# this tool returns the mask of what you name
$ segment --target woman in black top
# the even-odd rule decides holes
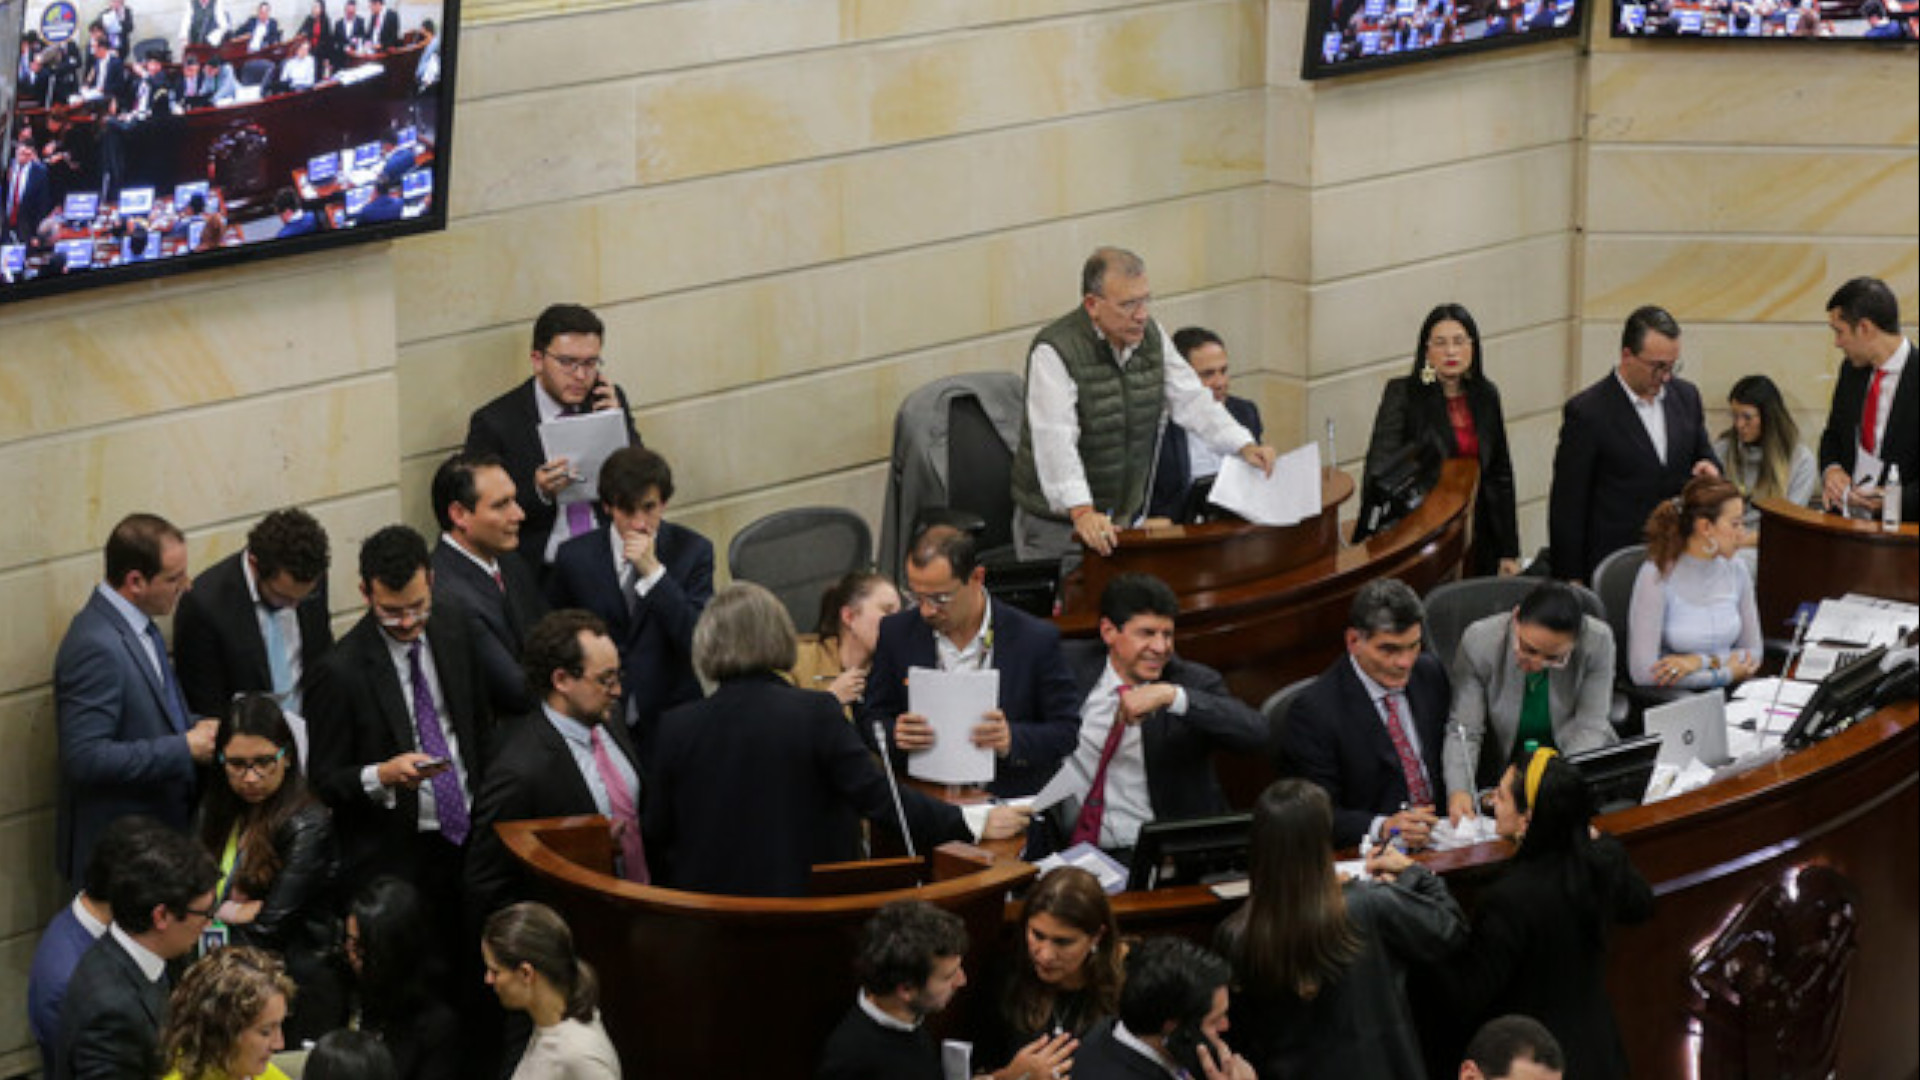
[[[1479,896],[1469,952],[1447,965],[1442,976],[1462,1013],[1460,1030],[1469,1031],[1492,1016],[1519,1012],[1536,1018],[1555,1034],[1566,1056],[1566,1080],[1607,1080],[1628,1075],[1627,1061],[1605,990],[1607,940],[1613,924],[1642,922],[1652,914],[1653,894],[1615,839],[1592,833],[1588,792],[1577,770],[1548,748],[1522,753],[1493,793],[1498,833],[1518,840],[1519,850],[1500,877]]]
[[[989,1074],[996,1080],[1069,1075],[1064,1066],[1081,1038],[1100,1020],[1116,1015],[1122,975],[1122,952],[1112,908],[1096,877],[1082,868],[1068,866],[1055,869],[1042,878],[1025,900],[1020,923],[1024,949],[1015,954],[974,1045],[973,1063],[976,1075]]]
[[[399,1080],[459,1080],[463,1075],[459,1018],[448,1002],[437,933],[431,929],[422,895],[412,884],[393,877],[380,877],[362,887],[351,899],[346,917],[343,952],[354,977],[354,1028],[375,1033],[391,1053]]]
[[[1231,998],[1231,1028],[1262,1080],[1284,1077],[1392,1078],[1418,1080],[1427,1074],[1404,986],[1407,965],[1438,960],[1465,943],[1466,925],[1460,908],[1437,877],[1392,848],[1368,860],[1370,879],[1341,881],[1334,870],[1331,804],[1323,788],[1302,779],[1285,779],[1272,784],[1256,801],[1250,838],[1250,896],[1221,926],[1216,945],[1233,962],[1237,983]]]
[[[1404,448],[1425,443],[1439,458],[1474,457],[1481,468],[1475,508],[1472,575],[1514,574],[1520,569],[1513,473],[1499,391],[1483,372],[1481,339],[1471,313],[1457,303],[1437,305],[1423,321],[1411,372],[1387,383],[1373,424],[1362,491]],[[1438,476],[1428,475],[1422,483],[1430,487]]]

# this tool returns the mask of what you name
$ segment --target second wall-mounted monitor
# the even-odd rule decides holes
[[[1464,53],[1528,44],[1547,39],[1578,36],[1581,26],[1583,0],[1310,0],[1301,77],[1315,79],[1420,62]]]

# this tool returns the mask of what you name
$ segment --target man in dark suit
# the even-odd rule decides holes
[[[861,716],[861,737],[872,739],[874,721],[883,725],[887,749],[903,754],[932,747],[936,735],[926,718],[909,711],[908,671],[917,666],[945,671],[997,669],[998,705],[969,733],[974,746],[992,749],[997,759],[990,791],[1002,797],[1036,793],[1074,747],[1080,723],[1079,706],[1081,695],[1062,661],[1058,633],[1051,625],[1004,604],[990,604],[972,536],[944,524],[928,529],[912,544],[906,567],[908,608],[882,620]]]
[[[1217,475],[1221,459],[1181,426],[1169,420],[1160,437],[1160,450],[1155,470],[1148,512],[1149,516],[1179,518],[1195,483]],[[1223,341],[1213,331],[1199,327],[1186,327],[1172,334],[1172,343],[1212,395],[1259,442],[1264,431],[1257,407],[1252,401],[1230,395],[1229,360]]]
[[[0,216],[0,224],[4,224],[4,235],[10,242],[29,243],[34,240],[40,223],[52,210],[53,200],[47,168],[38,158],[31,139],[21,138],[15,145],[15,158],[7,177],[4,216]]]
[[[1061,646],[1064,660],[1082,694],[1078,745],[1061,768],[1072,775],[1080,793],[1058,805],[1048,820],[1062,847],[1084,841],[1118,852],[1133,848],[1140,825],[1153,820],[1192,818],[1224,813],[1229,809],[1210,759],[1215,750],[1258,752],[1268,747],[1267,725],[1257,711],[1232,696],[1223,678],[1211,668],[1173,655],[1177,599],[1166,583],[1147,575],[1125,574],[1112,579],[1101,596],[1100,641],[1072,641]]]
[[[119,55],[114,52],[103,35],[96,35],[91,46],[91,58],[82,81],[81,96],[89,102],[97,103],[110,111],[118,111],[127,95],[128,83],[124,64]]]
[[[537,690],[531,692],[519,660],[526,632],[547,610],[545,599],[533,575],[517,554],[523,512],[516,500],[513,482],[497,456],[456,454],[441,465],[432,481],[431,498],[442,533],[432,555],[435,593],[453,598],[473,622],[474,636],[495,716],[522,716],[538,706]]]
[[[1719,475],[1718,462],[1711,448],[1698,389],[1676,376],[1680,365],[1680,326],[1666,310],[1650,305],[1634,310],[1624,325],[1619,368],[1566,402],[1554,462],[1549,511],[1551,563],[1555,576],[1584,583],[1607,554],[1639,542],[1648,516],[1660,501],[1675,496],[1693,475]]]
[[[277,20],[272,16],[270,4],[264,0],[258,6],[256,13],[238,26],[232,36],[247,43],[246,52],[256,53],[280,43],[283,34]]]
[[[270,513],[249,531],[245,549],[220,561],[199,578],[196,588],[181,600],[175,624],[175,650],[181,684],[190,707],[197,715],[224,716],[237,693],[272,693],[285,711],[304,717],[301,682],[333,641],[325,584],[330,559],[328,537],[323,527],[303,509],[287,508]]]
[[[1412,848],[1424,847],[1444,796],[1442,757],[1444,733],[1451,698],[1448,677],[1439,659],[1422,650],[1424,609],[1414,590],[1396,579],[1376,579],[1361,588],[1352,605],[1345,637],[1348,655],[1335,661],[1293,704],[1284,722],[1282,771],[1313,781],[1326,791],[1334,807],[1333,840],[1336,847],[1351,847],[1367,836],[1380,841],[1396,833]]]
[[[342,17],[335,24],[335,39],[343,51],[350,54],[362,53],[368,48],[367,25],[365,20],[358,14],[355,0],[345,0]]]
[[[112,926],[80,960],[67,987],[52,1077],[56,1080],[149,1080],[165,1072],[158,1043],[168,1015],[167,963],[192,951],[214,912],[218,867],[195,840],[168,828],[149,831],[114,877]]]
[[[536,710],[513,728],[474,803],[475,838],[467,865],[468,901],[479,918],[525,897],[523,876],[493,830],[495,822],[597,814],[613,821],[621,877],[643,883],[649,881],[637,814],[642,791],[642,775],[625,725],[615,721],[620,700],[620,658],[603,621],[586,611],[564,610],[547,615],[530,629],[525,656],[528,686],[540,691]]]
[[[464,443],[466,453],[494,453],[505,463],[526,518],[521,530],[523,558],[544,576],[561,541],[595,530],[596,522],[590,502],[571,503],[557,511],[556,499],[575,482],[571,463],[564,457],[547,460],[538,432],[539,425],[563,416],[618,409],[624,416],[630,446],[643,445],[632,423],[628,399],[618,386],[601,378],[604,326],[593,312],[577,304],[555,304],[543,311],[533,326],[531,356],[533,374],[527,381],[473,412]]]
[[[1837,375],[1828,418],[1820,440],[1819,461],[1823,467],[1823,504],[1830,510],[1845,508],[1877,517],[1882,513],[1890,468],[1898,468],[1902,521],[1913,521],[1920,510],[1920,401],[1912,362],[1913,344],[1899,333],[1897,297],[1883,281],[1862,276],[1846,283],[1828,300],[1828,321],[1845,359]]]
[[[941,1048],[925,1025],[926,1018],[944,1010],[968,980],[962,963],[970,944],[965,924],[957,915],[920,901],[896,901],[881,908],[863,927],[854,964],[861,984],[855,1003],[829,1037],[818,1065],[817,1080],[942,1080]]]
[[[1187,1077],[1191,1080],[1255,1080],[1252,1065],[1228,1048],[1220,1036],[1229,1028],[1231,968],[1220,956],[1182,938],[1155,936],[1129,951],[1117,1018],[1097,1024],[1088,1034],[1072,1062],[1074,1080],[1165,1080],[1169,1077]]]
[[[390,50],[398,47],[401,39],[400,18],[397,12],[389,9],[384,0],[371,0],[370,13],[368,17],[368,36],[370,44],[380,49]]]
[[[42,55],[37,50],[26,57],[16,85],[16,100],[21,104],[51,105],[50,97],[54,81],[54,73],[47,65]]]
[[[647,761],[659,716],[668,709],[702,696],[692,663],[693,629],[713,592],[714,546],[698,533],[663,519],[674,489],[671,469],[660,455],[638,446],[615,451],[601,467],[598,490],[601,507],[610,520],[608,528],[574,538],[561,546],[547,587],[552,609],[583,608],[605,620],[621,656],[625,695],[622,710],[643,762]]]
[[[54,674],[61,775],[55,858],[60,874],[70,882],[86,867],[98,835],[114,820],[128,814],[149,814],[172,828],[187,828],[196,798],[196,768],[212,761],[217,719],[193,719],[154,619],[171,614],[180,597],[190,586],[184,537],[171,523],[151,514],[133,514],[116,525],[105,546],[105,578],[72,621],[57,651]]]

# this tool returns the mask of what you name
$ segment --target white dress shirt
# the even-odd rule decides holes
[[[458,737],[446,710],[444,697],[427,635],[423,633],[418,639],[422,672],[428,684],[463,800],[470,809],[472,793],[459,750]],[[422,752],[418,732],[418,720],[414,706],[415,697],[411,675],[409,651],[414,643],[398,641],[383,632],[383,640],[390,654],[408,715],[412,721],[410,728],[413,739],[412,752]],[[418,790],[418,832],[438,832],[439,828],[437,805],[430,788],[430,781],[423,781]],[[379,762],[362,767],[362,787],[370,798],[389,808],[396,804],[397,795],[379,782],[378,775]]]
[[[1652,441],[1658,458],[1663,464],[1667,459],[1668,437],[1663,405],[1667,390],[1663,382],[1651,400],[1636,394],[1616,368],[1616,378],[1629,400]]]
[[[135,962],[144,977],[151,983],[158,983],[165,974],[166,961],[142,945],[129,935],[116,923],[108,931]]]
[[[1128,1030],[1123,1022],[1116,1020],[1113,1031],[1116,1042],[1134,1052],[1155,1065],[1167,1075],[1175,1080],[1191,1080],[1189,1072],[1176,1063],[1168,1059],[1162,1052],[1147,1044]]]
[[[276,608],[263,601],[259,592],[256,572],[243,550],[241,564],[263,643],[271,640],[268,623],[276,624],[287,651],[286,662],[290,678],[287,705],[296,699],[303,672],[302,659],[302,638],[296,610],[292,606]]]
[[[1898,384],[1911,349],[1910,342],[1903,337],[1895,351],[1883,366],[1876,406],[1875,447],[1883,450]],[[1867,450],[1858,440],[1860,432],[1857,427],[1854,474],[1856,484],[1868,481],[1878,484],[1881,476],[1884,462],[1878,454]],[[1867,389],[1872,390],[1871,371]],[[1912,477],[1903,477],[1902,482],[1912,481]],[[1865,400],[1863,396],[1862,411],[1864,417]]]
[[[1147,779],[1141,725],[1129,725],[1113,758],[1109,762],[1104,784],[1104,807],[1098,845],[1104,849],[1134,848],[1141,825],[1154,819]],[[1078,744],[1061,768],[1071,770],[1077,782],[1078,800],[1085,802],[1111,729],[1118,719],[1122,678],[1109,661],[1081,708]],[[1183,716],[1189,705],[1184,688],[1176,688],[1176,697],[1168,712]]]

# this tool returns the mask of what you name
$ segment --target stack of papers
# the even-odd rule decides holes
[[[1318,515],[1322,511],[1320,446],[1317,442],[1310,442],[1279,457],[1270,476],[1237,456],[1224,459],[1209,496],[1210,502],[1256,524],[1272,526],[1291,525]]]
[[[1434,827],[1429,836],[1428,850],[1441,851],[1495,841],[1498,837],[1495,819],[1488,815],[1479,815],[1463,819],[1456,828],[1450,819],[1444,818]]]
[[[1128,880],[1127,869],[1092,843],[1083,842],[1048,857],[1037,864],[1038,876],[1043,877],[1052,870],[1065,866],[1078,867],[1091,873],[1098,879],[1103,891],[1110,895],[1117,895],[1125,890]]]
[[[935,741],[931,748],[909,754],[908,773],[914,778],[951,785],[984,784],[993,780],[995,763],[992,749],[973,745],[972,732],[997,705],[999,671],[995,669],[952,671],[913,667],[908,676],[909,711],[925,718],[933,729]]]

